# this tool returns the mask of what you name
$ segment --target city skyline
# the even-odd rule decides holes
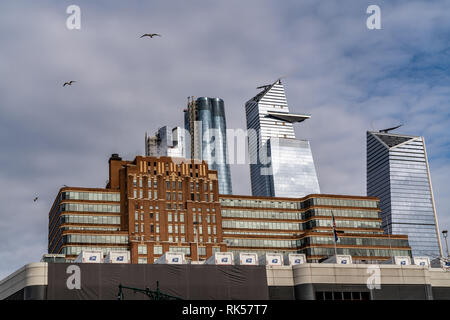
[[[108,175],[104,167],[104,158],[116,152],[128,159],[143,153],[142,138],[146,131],[166,124],[173,127],[183,122],[181,110],[188,95],[220,96],[227,102],[227,128],[245,128],[244,102],[257,91],[253,88],[287,74],[286,89],[292,112],[304,112],[315,116],[295,129],[297,135],[311,141],[322,193],[365,195],[365,131],[405,123],[401,133],[426,137],[432,179],[441,230],[449,226],[450,191],[447,184],[450,165],[448,149],[449,105],[448,44],[441,40],[449,37],[450,23],[446,16],[450,6],[448,2],[381,2],[383,30],[368,30],[365,25],[367,3],[344,2],[340,4],[286,1],[281,5],[275,1],[239,3],[235,1],[205,6],[203,1],[143,4],[136,2],[80,3],[83,18],[81,30],[68,31],[65,26],[67,3],[28,2],[26,6],[11,1],[0,4],[0,31],[0,38],[5,45],[0,54],[0,67],[4,76],[0,82],[2,168],[0,172],[3,207],[0,226],[2,261],[0,265],[0,278],[31,260],[38,260],[46,248],[48,212],[55,193],[63,184],[94,186],[104,185]],[[247,164],[231,166],[234,194],[250,194],[250,173]],[[140,42],[138,38],[148,29],[162,33],[161,38]],[[71,86],[61,87],[67,76],[78,81]],[[231,23],[224,11],[235,17]],[[34,30],[35,37],[29,38],[29,30]]]

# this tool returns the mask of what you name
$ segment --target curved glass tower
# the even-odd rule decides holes
[[[212,170],[217,170],[219,183],[219,194],[232,194],[232,189],[230,169],[227,159],[228,154],[226,136],[226,123],[224,101],[219,98],[200,97],[195,100],[190,100],[187,109],[185,109],[185,129],[189,132],[191,137],[190,141],[185,141],[189,145],[187,149],[192,159],[206,160]]]

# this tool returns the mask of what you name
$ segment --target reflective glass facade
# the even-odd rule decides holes
[[[440,256],[440,243],[438,235],[438,225],[435,210],[425,146],[423,137],[409,136],[375,132],[367,132],[367,195],[380,198],[381,215],[385,232],[395,234],[404,234],[408,235],[413,255],[436,257]]]
[[[294,120],[289,120],[289,111],[283,84],[279,81],[267,87],[260,93],[245,104],[246,116],[249,139],[248,145],[251,164],[250,167],[252,195],[256,196],[279,197],[301,197],[311,194],[319,194],[320,190],[309,141],[296,139],[293,126]],[[274,113],[283,115],[286,119],[273,117]]]
[[[301,140],[277,138],[271,138],[268,142],[270,148],[273,186],[274,195],[281,197],[299,197],[307,195],[320,193],[320,190],[311,151],[309,141]]]
[[[185,141],[188,145],[187,149],[192,159],[204,160],[208,163],[210,170],[217,170],[218,176],[219,194],[232,194],[232,188],[230,168],[228,161],[228,155],[226,135],[226,122],[224,104],[222,99],[216,98],[200,97],[194,102],[190,103],[187,110],[185,110],[185,129],[191,134],[190,141]]]

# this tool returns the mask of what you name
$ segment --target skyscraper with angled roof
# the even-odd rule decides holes
[[[250,159],[250,167],[252,194],[256,196],[289,197],[301,197],[310,194],[319,194],[320,190],[309,141],[296,139],[293,124],[311,118],[307,115],[289,113],[284,87],[280,79],[269,85],[257,88],[263,90],[245,104],[247,125],[249,140],[248,144]]]
[[[420,256],[438,257],[441,253],[438,222],[435,207],[424,137],[387,133],[389,132],[367,132],[367,196],[379,197],[383,227],[386,233],[395,234],[407,234],[413,255]]]

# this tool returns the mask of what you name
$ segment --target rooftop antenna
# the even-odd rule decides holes
[[[399,125],[394,127],[381,130],[378,131],[381,133],[389,133],[387,132],[392,131],[401,127],[402,126],[404,125],[402,124]]]

